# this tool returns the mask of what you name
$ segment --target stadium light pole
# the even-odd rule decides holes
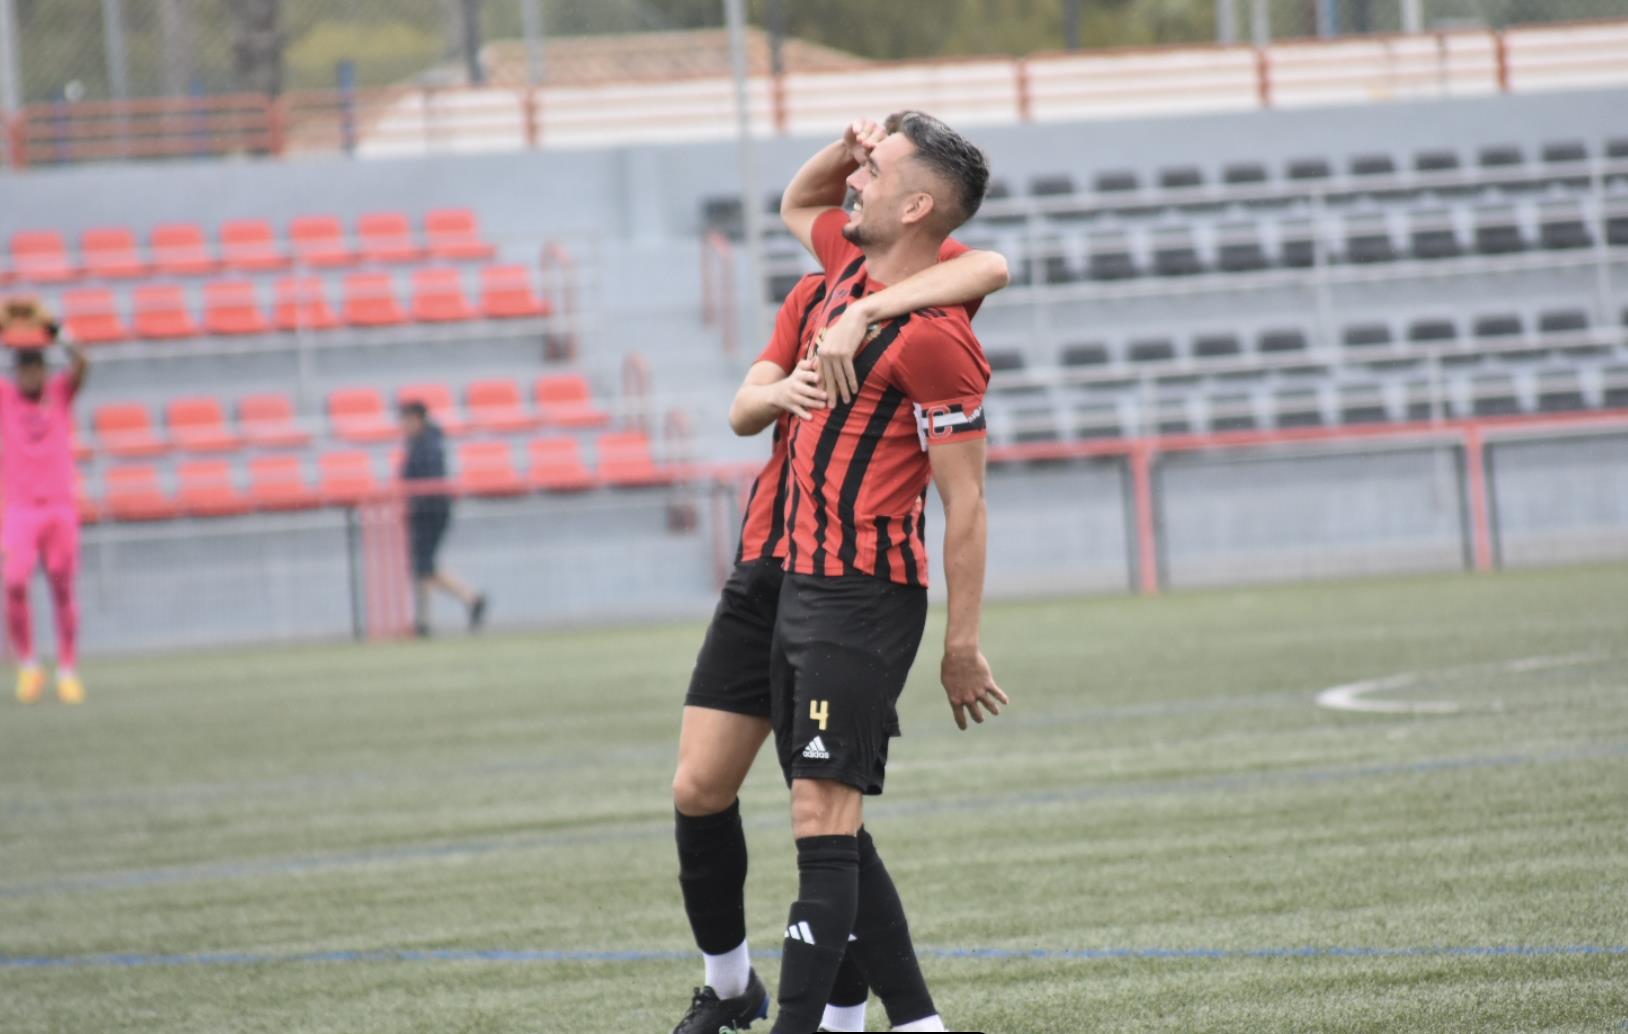
[[[1405,33],[1415,34],[1423,32],[1424,27],[1423,6],[1422,0],[1402,0],[1402,28]]]
[[[18,64],[16,44],[16,21],[13,0],[0,0],[0,112],[12,112],[21,108],[20,70]]]
[[[536,87],[542,84],[546,71],[546,60],[542,0],[521,0],[523,31],[527,53],[529,86]]]
[[[1231,45],[1237,42],[1236,22],[1237,18],[1236,0],[1216,0],[1216,40],[1219,45]]]
[[[122,0],[102,0],[102,7],[109,90],[112,97],[119,100],[127,99],[129,95],[128,67],[124,16]]]
[[[741,195],[747,257],[749,298],[746,311],[749,321],[747,341],[754,340],[764,328],[761,239],[762,199],[755,149],[751,134],[745,5],[743,0],[723,0],[730,38],[731,60],[736,96],[738,144],[741,181]]]

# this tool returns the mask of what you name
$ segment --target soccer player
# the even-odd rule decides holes
[[[674,787],[676,832],[684,903],[705,964],[706,979],[674,1034],[715,1034],[721,1026],[748,1023],[766,1014],[769,996],[751,966],[744,907],[747,854],[737,793],[770,731],[769,662],[785,552],[784,522],[785,468],[789,426],[794,419],[808,420],[828,402],[811,364],[799,361],[805,330],[828,290],[822,274],[802,279],[780,308],[772,341],[747,374],[730,410],[730,425],[740,435],[752,435],[774,425],[773,454],[752,485],[733,574],[726,585],[699,656],[686,701]],[[853,305],[855,318],[870,321],[895,317],[929,304],[977,306],[982,297],[1007,285],[1006,261],[996,253],[972,252],[949,240],[939,254],[944,261]],[[838,1032],[863,1030],[868,987],[852,962],[845,963],[829,997],[821,1028]]]
[[[940,676],[958,727],[995,715],[1008,703],[979,647],[986,538],[984,397],[991,372],[963,309],[925,308],[885,323],[857,349],[847,398],[792,425],[788,444],[787,563],[774,637],[771,702],[777,750],[791,790],[800,893],[790,909],[773,1034],[804,1034],[816,1028],[845,951],[885,1002],[894,1031],[946,1031],[921,973],[898,894],[863,823],[863,798],[883,791],[889,740],[900,732],[895,706],[924,632],[928,565],[922,507],[928,481],[936,482],[946,513],[944,540],[949,610]],[[807,163],[786,191],[782,213],[789,229],[815,253],[826,273],[826,297],[810,322],[810,342],[817,345],[854,301],[933,264],[946,237],[977,211],[988,185],[988,164],[983,153],[936,118],[904,111],[882,128],[859,122]],[[846,187],[858,195],[851,214],[837,208]]]
[[[78,613],[75,582],[79,563],[79,519],[72,442],[72,404],[84,382],[89,367],[82,351],[65,343],[70,368],[50,377],[43,348],[21,348],[15,352],[15,380],[0,380],[0,486],[4,499],[0,530],[3,539],[6,618],[9,645],[19,665],[15,693],[22,704],[37,702],[47,680],[35,654],[28,586],[37,563],[43,561],[52,596],[58,645],[56,689],[60,700],[68,704],[82,704],[86,691],[76,669]],[[58,328],[38,306],[9,305],[4,336],[11,338],[20,330],[36,331],[46,344],[58,340]]]
[[[440,567],[438,553],[451,519],[451,499],[441,492],[413,492],[408,499],[408,526],[411,560],[415,591],[416,635],[421,639],[429,636],[430,589],[438,589],[458,600],[466,609],[470,629],[477,632],[483,625],[488,604],[488,598]],[[399,410],[407,445],[401,473],[404,482],[423,480],[442,481],[447,477],[443,432],[430,418],[426,404],[415,400],[403,403]]]

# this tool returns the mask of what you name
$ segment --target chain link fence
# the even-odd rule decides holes
[[[722,0],[0,0],[0,52],[0,107],[135,98],[258,94],[494,81],[517,84],[595,79],[676,77],[674,51],[700,61],[718,47],[674,43],[657,56],[662,34],[724,28]],[[782,41],[803,68],[857,56],[872,59],[926,58],[971,53],[1022,53],[1069,48],[1275,39],[1628,17],[1628,0],[1045,0],[935,0],[941,17],[926,25],[910,5],[877,6],[852,0],[749,0],[750,18],[768,40]],[[646,33],[650,45],[630,46],[624,37]]]

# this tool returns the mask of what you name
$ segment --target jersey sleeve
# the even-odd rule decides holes
[[[945,239],[940,249],[939,262],[947,262],[969,253],[972,249],[955,238],[951,237]],[[969,322],[975,317],[981,307],[984,298],[981,297],[965,303],[960,306],[964,311]]]
[[[765,349],[757,358],[756,362],[772,362],[788,373],[797,365],[801,348],[801,333],[809,307],[813,302],[816,291],[822,282],[821,278],[812,275],[801,279],[779,309],[772,337]]]
[[[828,275],[840,269],[857,257],[864,254],[844,236],[843,231],[849,220],[848,212],[840,208],[830,208],[817,217],[812,232],[812,242],[814,253],[822,268]]]
[[[57,402],[64,407],[71,405],[77,394],[72,375],[67,372],[60,372],[53,377],[51,383],[51,390]]]
[[[954,442],[987,438],[984,404],[991,372],[978,341],[963,322],[950,318],[925,319],[905,343],[895,367],[894,384],[913,405],[922,448]]]

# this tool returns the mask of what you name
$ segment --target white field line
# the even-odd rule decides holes
[[[1459,713],[1462,709],[1455,703],[1436,701],[1415,701],[1411,702],[1368,699],[1369,694],[1394,692],[1412,688],[1426,678],[1481,673],[1525,673],[1581,666],[1601,660],[1603,655],[1596,653],[1575,654],[1524,658],[1486,664],[1466,665],[1427,671],[1408,672],[1331,687],[1318,693],[1315,701],[1317,706],[1333,710],[1362,713],[1396,715],[1442,715]]]

